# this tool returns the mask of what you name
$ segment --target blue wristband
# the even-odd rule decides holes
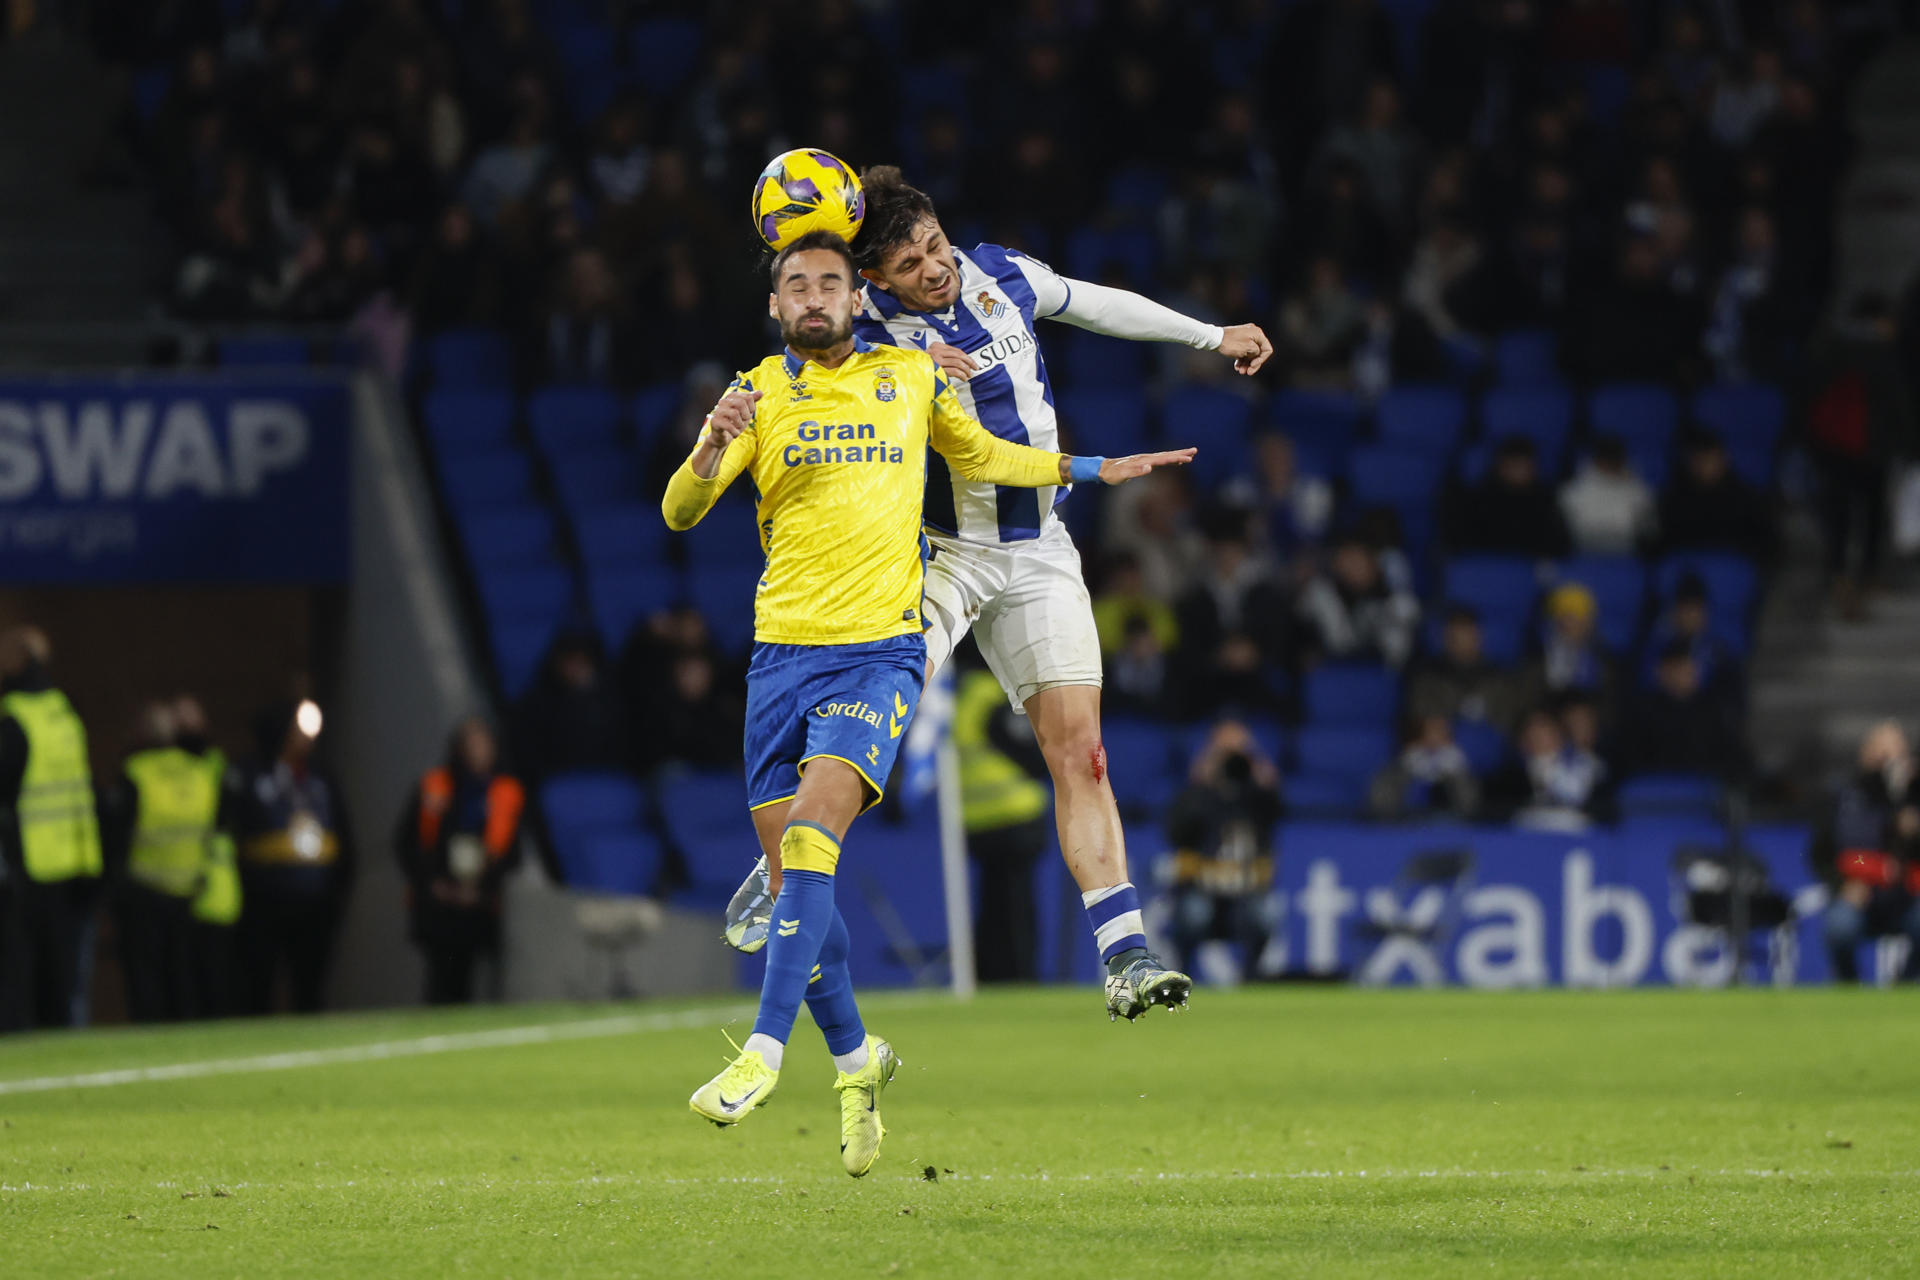
[[[1069,456],[1068,474],[1071,483],[1089,483],[1098,481],[1100,469],[1107,460],[1105,457]]]

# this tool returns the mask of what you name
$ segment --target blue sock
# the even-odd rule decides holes
[[[1104,964],[1125,951],[1147,947],[1138,892],[1129,881],[1116,885],[1085,893],[1081,896]]]
[[[836,907],[807,991],[805,1003],[824,1036],[830,1053],[837,1055],[851,1053],[865,1042],[866,1033],[854,996],[849,967],[850,937],[843,918]]]
[[[833,900],[833,875],[821,872],[789,869],[784,872],[782,888],[774,904],[761,997],[753,1032],[770,1036],[783,1044],[788,1040],[807,990],[811,974],[837,913]]]

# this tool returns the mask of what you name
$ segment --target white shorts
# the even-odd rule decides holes
[[[929,533],[933,554],[926,568],[924,606],[928,659],[936,672],[971,628],[988,665],[1018,712],[1036,692],[1059,686],[1102,686],[1103,672],[1100,646],[1078,551],[1064,525],[1055,518],[1035,540],[990,546]]]

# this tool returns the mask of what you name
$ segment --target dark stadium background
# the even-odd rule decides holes
[[[1913,714],[1912,602],[1898,496],[1915,455],[1910,269],[1917,257],[1903,5],[1802,0],[1295,0],[1269,3],[681,4],[615,0],[27,0],[9,7],[0,95],[0,409],[116,385],[115,369],[191,376],[206,397],[353,379],[351,530],[286,517],[257,556],[194,541],[189,508],[155,506],[141,527],[183,537],[196,558],[15,560],[0,622],[42,625],[108,778],[143,700],[192,688],[239,759],[258,707],[308,693],[338,714],[322,742],[359,840],[332,993],[346,1004],[411,1000],[416,984],[388,833],[460,714],[487,712],[534,798],[528,832],[547,876],[580,893],[661,899],[669,910],[581,926],[571,898],[533,882],[508,893],[510,993],[630,991],[630,950],[653,990],[730,983],[710,920],[745,866],[740,694],[758,552],[743,494],[686,539],[668,539],[656,500],[726,379],[772,350],[747,194],[769,156],[796,145],[903,168],[936,199],[955,241],[1014,244],[1071,276],[1130,287],[1214,323],[1260,323],[1278,350],[1258,379],[1234,379],[1218,357],[1042,329],[1055,402],[1074,447],[1099,454],[1198,444],[1190,474],[1067,504],[1110,650],[1106,720],[1138,881],[1150,881],[1198,749],[1221,717],[1241,719],[1280,775],[1282,879],[1300,831],[1327,849],[1381,835],[1333,824],[1394,820],[1387,860],[1515,821],[1603,831],[1621,867],[1661,883],[1680,844],[1755,848],[1787,890],[1820,883],[1807,858],[1868,725]],[[868,823],[855,932],[870,939],[864,979],[902,982],[937,970],[940,920],[929,808],[900,804]],[[1079,935],[1054,936],[1065,879],[1051,854],[1036,875],[1047,977],[1088,969]],[[1479,626],[1485,668],[1447,669],[1444,620],[1465,608]],[[1587,760],[1588,786],[1555,793],[1529,756]],[[1424,772],[1445,741],[1473,781],[1466,794]],[[1590,611],[1596,640],[1559,649],[1553,618]],[[102,1009],[115,1004],[112,928],[99,944]],[[1705,592],[1704,630],[1676,621],[1675,597]],[[1690,666],[1696,693],[1661,687],[1662,656]]]

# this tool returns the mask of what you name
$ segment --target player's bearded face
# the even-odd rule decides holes
[[[798,254],[775,294],[775,307],[784,342],[796,350],[824,351],[851,340],[855,296],[854,282],[841,257],[830,253],[811,251]]]
[[[793,312],[783,307],[781,325],[784,342],[797,350],[827,350],[847,341],[852,337],[852,310],[849,299],[848,304],[836,306],[830,302]]]

